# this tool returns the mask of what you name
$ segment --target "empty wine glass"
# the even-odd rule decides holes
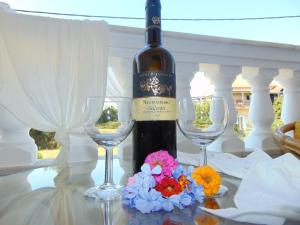
[[[228,111],[227,105],[225,99],[221,97],[209,96],[192,98],[185,97],[178,100],[178,116],[177,123],[180,129],[184,136],[191,140],[198,146],[203,153],[203,165],[206,166],[207,164],[207,156],[206,149],[207,145],[211,143],[215,140],[221,135],[222,135],[227,125]],[[225,194],[227,190],[226,186],[221,185],[219,192],[216,196],[221,196]]]
[[[84,114],[87,119],[84,125],[84,128],[87,134],[99,145],[105,149],[105,179],[102,185],[90,188],[85,192],[85,196],[95,199],[110,200],[120,197],[120,186],[113,182],[113,149],[125,139],[131,131],[134,123],[131,113],[131,109],[132,99],[123,97],[106,97],[106,98],[99,96],[88,98],[84,110]]]

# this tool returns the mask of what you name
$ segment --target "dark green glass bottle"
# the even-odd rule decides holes
[[[136,122],[133,131],[134,170],[135,173],[138,172],[145,159],[148,154],[160,150],[167,150],[170,154],[176,158],[176,87],[175,64],[174,58],[169,51],[162,47],[161,40],[161,7],[160,0],[147,0],[146,5],[146,45],[142,49],[138,51],[134,58],[133,65],[133,112]]]

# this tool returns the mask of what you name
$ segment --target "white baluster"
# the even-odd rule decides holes
[[[7,111],[4,107],[0,106],[0,163],[0,167],[8,167],[30,165],[37,161],[37,147],[34,142],[34,141],[29,135],[29,128],[14,117],[11,113]]]
[[[278,149],[278,147],[274,140],[273,136],[273,132],[271,128],[274,118],[274,113],[269,90],[269,86],[275,75],[279,73],[277,69],[263,68],[259,69],[254,67],[243,67],[243,73],[242,77],[250,83],[252,87],[252,93],[250,103],[250,109],[249,116],[250,120],[253,124],[253,128],[249,136],[245,140],[246,150],[250,151],[255,150],[271,150]]]
[[[206,77],[207,77],[211,80],[215,87],[215,96],[225,97],[228,107],[229,114],[228,117],[228,122],[227,127],[223,135],[221,136],[215,141],[206,148],[211,151],[228,152],[239,152],[244,151],[244,144],[242,140],[238,136],[234,130],[233,126],[236,122],[237,118],[237,114],[235,108],[233,100],[232,91],[232,84],[241,70],[239,66],[233,66],[210,64],[200,64],[200,71],[204,72]]]
[[[195,75],[195,74],[198,70],[199,65],[195,63],[180,62],[176,62],[176,96],[177,100],[179,100],[183,98],[191,99],[191,93],[190,95],[191,86],[190,84]],[[188,152],[199,152],[200,149],[194,144],[190,140],[183,136],[178,127],[177,128],[177,151]]]
[[[299,105],[300,95],[300,70],[296,71],[285,69],[279,69],[279,74],[275,79],[282,85],[284,89],[283,94],[284,96],[282,108],[281,118],[284,123],[285,124],[293,122],[297,120],[300,120],[300,109]]]

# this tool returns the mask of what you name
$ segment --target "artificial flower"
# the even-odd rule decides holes
[[[173,210],[175,205],[175,204],[179,204],[179,201],[178,196],[174,196],[171,198],[164,198],[160,199],[160,203],[163,210],[169,212]]]
[[[151,191],[141,190],[139,193],[136,200],[135,201],[135,207],[143,213],[149,213],[154,211],[158,211],[161,209],[161,205],[159,199],[162,198],[161,193],[158,192],[154,189],[149,190]]]
[[[221,177],[212,167],[208,166],[201,166],[197,168],[192,172],[192,177],[198,185],[203,185],[204,191],[206,197],[210,197],[214,195],[219,191],[221,183]]]
[[[158,166],[151,169],[149,164],[144,164],[141,169],[141,172],[138,173],[133,176],[128,178],[128,183],[123,192],[124,200],[123,198],[123,203],[131,207],[135,207],[135,201],[139,194],[141,190],[149,191],[152,188],[156,185],[155,179],[153,178],[153,174],[156,174],[161,172],[161,168]]]
[[[127,183],[129,185],[130,185],[134,183],[135,183],[135,177],[133,176],[131,177],[129,177]]]
[[[180,176],[185,175],[187,175],[186,172],[185,168],[181,165],[178,165],[175,169],[172,174],[173,177],[178,180]]]
[[[194,199],[201,203],[202,201],[203,203],[204,195],[204,189],[202,185],[198,185],[194,180],[189,186],[189,189],[185,191],[187,191],[191,194]]]
[[[178,183],[180,184],[181,188],[182,191],[186,189],[187,187],[189,190],[189,185],[191,182],[189,181],[187,176],[185,175],[181,175],[178,179]]]
[[[162,207],[163,210],[167,211],[171,211],[173,210],[175,206],[180,209],[182,209],[187,206],[190,205],[191,205],[192,200],[191,196],[185,193],[180,193],[182,194],[174,195],[173,195],[167,198],[165,197],[160,199],[160,203]]]
[[[171,177],[172,173],[178,165],[178,163],[172,156],[168,154],[168,151],[163,150],[159,150],[161,151],[154,152],[148,155],[145,160],[145,163],[150,164],[151,168],[151,169],[158,165],[162,168],[162,170],[160,174],[157,174],[153,176],[158,184],[164,177]]]
[[[161,180],[161,182],[154,188],[158,191],[161,192],[164,197],[170,197],[170,196],[178,194],[182,192],[182,190],[180,185],[175,179],[168,177],[166,177]]]
[[[165,151],[162,150],[157,152],[150,154],[141,168],[141,171],[128,179],[128,183],[123,189],[123,203],[131,208],[135,208],[144,213],[148,213],[161,210],[171,211],[176,207],[181,209],[192,204],[196,201],[203,202],[204,194],[202,185],[198,185],[196,181],[192,179],[192,172],[195,168],[190,167],[186,169],[178,164],[176,160]]]
[[[162,169],[159,165],[155,165],[157,166],[151,168],[150,164],[144,163],[141,168],[141,172],[137,174],[143,178],[143,180],[149,180],[150,183],[151,181],[151,186],[150,188],[154,187],[156,183],[154,175],[155,176],[161,174],[162,170]]]
[[[180,195],[180,199],[179,202],[180,204],[179,208],[181,208],[180,206],[182,206],[182,208],[190,205],[192,203],[192,199],[191,196],[185,193],[184,193]]]

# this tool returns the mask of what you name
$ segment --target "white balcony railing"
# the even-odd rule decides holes
[[[249,151],[258,149],[262,149],[266,151],[278,149],[273,139],[273,133],[271,129],[271,125],[274,119],[274,114],[269,94],[269,85],[274,78],[284,87],[284,99],[282,111],[282,120],[286,123],[300,119],[300,109],[299,105],[300,93],[300,46],[240,40],[171,32],[163,32],[163,45],[171,51],[176,60],[177,90],[177,97],[190,96],[190,84],[196,72],[201,71],[213,82],[215,89],[215,94],[223,96],[227,99],[229,106],[229,125],[223,136],[208,147],[212,150],[227,152]],[[132,59],[137,50],[144,45],[144,29],[116,26],[110,26],[109,66],[112,71],[108,78],[108,92],[120,92],[119,94],[131,96]],[[36,162],[36,147],[28,135],[29,128],[19,122],[12,117],[8,116],[8,112],[3,109],[0,112],[0,128],[1,132],[0,147],[1,160],[0,166],[29,165]],[[237,119],[237,114],[235,110],[232,94],[232,84],[239,73],[251,84],[252,90],[249,117],[253,124],[253,128],[250,134],[243,142],[232,129]],[[178,147],[180,151],[186,151],[194,146],[179,134]],[[9,146],[18,146],[12,151],[6,151],[2,150],[9,140]],[[130,150],[130,139],[122,146]]]
[[[258,149],[262,149],[266,151],[278,149],[273,139],[273,133],[271,129],[271,125],[274,119],[274,114],[271,101],[269,94],[269,85],[273,79],[277,80],[284,88],[284,100],[282,112],[282,120],[286,123],[300,119],[300,108],[298,105],[300,94],[300,46],[294,46],[290,45],[222,38],[171,32],[164,32],[163,37],[164,46],[172,52],[176,59],[177,91],[177,97],[190,96],[190,84],[196,72],[201,71],[214,83],[216,95],[225,96],[228,102],[230,111],[229,120],[229,125],[223,136],[209,146],[209,149],[217,151],[230,152],[249,151]],[[122,83],[124,90],[131,91],[131,64],[132,58],[135,53],[144,43],[144,29],[114,26],[111,26],[110,35],[110,65],[118,78]],[[237,117],[232,95],[232,83],[240,73],[251,84],[252,88],[252,95],[249,115],[250,119],[253,124],[253,129],[249,136],[243,142],[233,130],[233,125],[236,123]],[[178,142],[179,150],[187,150],[192,147],[189,145],[187,140],[180,136]],[[128,96],[132,93],[127,92]]]

